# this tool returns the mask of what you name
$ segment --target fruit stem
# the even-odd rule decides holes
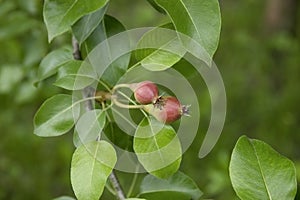
[[[117,84],[119,85],[115,85],[112,90],[111,93],[114,94],[117,89],[122,88],[131,88],[130,85],[131,84]]]
[[[114,94],[113,96],[112,94],[111,99],[113,103],[114,104],[119,107],[129,109],[143,109],[144,107],[144,105],[132,105],[124,104],[118,101],[116,96]]]
[[[127,96],[127,95],[120,91],[117,92],[120,94],[129,101],[135,105],[137,105],[136,102],[135,102]],[[144,115],[145,117],[149,117],[148,116],[143,109],[144,109],[144,105],[142,109],[141,110],[141,111]]]

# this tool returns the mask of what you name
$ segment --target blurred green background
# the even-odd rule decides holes
[[[228,172],[228,165],[232,149],[239,136],[244,134],[252,138],[256,138],[267,142],[278,151],[294,161],[298,169],[298,181],[300,177],[300,56],[300,4],[298,0],[220,0],[223,23],[219,48],[214,59],[223,77],[226,88],[228,103],[228,108],[225,126],[221,137],[213,151],[206,157],[200,160],[197,155],[203,135],[199,134],[192,145],[183,157],[182,170],[194,179],[205,194],[205,198],[218,199],[237,199],[231,187]],[[64,35],[54,40],[51,44],[47,44],[47,35],[42,16],[42,0],[0,0],[0,199],[49,199],[63,195],[74,196],[71,187],[69,177],[69,170],[72,153],[74,150],[71,133],[57,138],[40,138],[34,135],[32,119],[36,110],[46,98],[63,91],[51,85],[53,79],[49,79],[36,88],[32,85],[36,79],[37,69],[40,61],[49,51],[66,44],[70,44],[70,35]],[[128,28],[147,26],[156,26],[168,21],[167,17],[157,12],[144,0],[112,0],[108,12],[120,20]],[[203,93],[201,120],[199,132],[205,133],[209,120],[209,94]],[[120,180],[125,187],[130,181],[129,175],[118,172]],[[106,193],[103,199],[111,199]]]

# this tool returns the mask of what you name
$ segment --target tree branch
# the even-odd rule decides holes
[[[119,200],[125,200],[125,198],[126,198],[124,193],[119,182],[117,177],[114,171],[113,170],[109,177],[109,179],[116,192],[116,196],[117,196]]]
[[[76,60],[82,60],[81,52],[80,51],[79,44],[75,37],[73,35],[72,39],[73,53],[73,58]]]
[[[109,179],[112,185],[116,192],[116,195],[119,200],[125,200],[125,195],[118,180],[116,175],[114,171],[113,170],[109,177]],[[79,44],[75,37],[73,35],[72,39],[73,53],[73,58],[76,60],[82,60],[81,52],[80,51]],[[91,97],[95,92],[94,88],[90,87],[86,87],[88,88],[83,89],[82,93],[84,98]],[[88,100],[87,102],[86,100],[86,110],[88,111],[93,109],[93,104],[92,100]]]

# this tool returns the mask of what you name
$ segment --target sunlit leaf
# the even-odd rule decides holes
[[[87,54],[93,50],[97,45],[109,38],[117,34],[126,30],[124,26],[118,20],[111,16],[107,15],[106,14],[102,22],[84,43],[83,46],[83,51]],[[100,78],[105,81],[110,87],[114,86],[117,82],[125,73],[128,67],[129,62],[130,58],[130,53],[122,55],[118,55],[119,57],[115,60],[111,60],[111,64],[109,66],[104,72]],[[124,43],[118,43],[117,41],[113,41],[109,40],[107,43],[107,51],[105,52],[110,59],[112,59],[111,56],[117,54],[121,48],[128,48],[129,44],[128,37],[123,33],[122,42]],[[101,66],[101,62],[100,61],[98,68],[105,67]]]
[[[156,120],[151,118],[149,119],[145,118],[139,125],[136,131],[134,139],[134,150],[139,160],[145,169],[151,174],[160,178],[166,178],[170,176],[175,173],[178,169],[181,161],[181,145],[176,133],[172,127],[164,124]]]
[[[202,195],[202,193],[195,182],[188,176],[181,172],[177,172],[167,179],[160,179],[155,177],[151,175],[147,175],[143,180],[140,187],[141,189],[140,197],[144,197],[148,200],[163,200],[167,199],[178,200],[198,200]]]
[[[83,17],[75,23],[72,27],[72,31],[74,35],[81,46],[81,43],[86,40],[89,35],[93,32],[100,23],[103,18],[105,13],[107,9],[107,5],[98,10]]]
[[[229,169],[231,181],[234,189],[239,197],[243,200],[264,199],[275,200],[293,200],[295,197],[297,188],[296,173],[294,165],[291,161],[278,153],[267,144],[261,141],[247,138],[246,136],[242,136],[238,141],[233,151]]]
[[[95,76],[96,76],[94,71],[92,67],[87,63],[82,61],[75,60],[71,60],[59,68],[58,72],[58,76],[56,81],[54,84],[65,89],[72,90],[80,90],[86,87],[92,83],[96,80]]]
[[[58,68],[65,64],[73,59],[72,52],[73,51],[69,48],[65,47],[58,49],[51,52],[45,57],[43,59],[41,63],[40,64],[38,71],[38,77],[39,81],[43,80],[49,77],[57,72]]]
[[[74,23],[80,18],[85,15],[97,10],[104,6],[109,0],[88,0],[90,1],[82,0],[45,0],[44,5],[43,13],[44,19],[48,32],[48,39],[50,43],[53,38],[69,30]]]
[[[79,117],[80,107],[79,103],[73,103],[72,96],[63,94],[58,94],[46,100],[39,109],[36,113],[34,119],[34,133],[39,136],[44,137],[58,136],[63,134],[69,131],[73,126],[78,117]]]
[[[76,124],[75,129],[77,133],[79,141],[77,141],[81,144],[85,144],[100,138],[103,129],[105,125],[106,120],[106,116],[105,113],[100,110],[93,110],[85,113],[81,116]],[[75,146],[79,146],[78,144]]]
[[[198,42],[207,52],[211,57],[215,52],[218,45],[221,27],[221,18],[219,5],[218,0],[167,0],[155,0],[157,4],[161,7],[167,12],[175,26],[176,30],[192,38]]]
[[[98,200],[103,192],[107,179],[115,165],[117,160],[116,153],[112,145],[105,141],[94,141],[83,145],[79,146],[75,151],[72,158],[71,167],[71,181],[73,189],[77,199],[82,200],[88,199],[89,200]]]
[[[171,67],[179,61],[184,55],[186,51],[178,37],[175,31],[171,30],[172,27],[169,23],[163,26],[152,30],[143,35],[139,42],[137,46],[138,48],[135,55],[138,60],[140,60],[142,66],[147,69],[151,71],[160,71],[165,70]]]

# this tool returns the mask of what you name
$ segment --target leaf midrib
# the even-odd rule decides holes
[[[149,119],[147,118],[151,132],[152,133],[155,144],[155,148],[156,147],[158,152],[159,152],[160,157],[163,163],[165,163],[165,160],[162,154],[161,153],[160,148],[159,148],[157,140],[155,136],[157,134],[155,134],[152,126],[151,119]],[[161,128],[164,129],[164,128],[165,127]]]
[[[140,62],[141,64],[144,60],[149,59],[149,56],[150,58],[153,54],[158,53],[158,52],[163,50],[166,51],[166,50],[162,48],[170,44],[178,38],[176,37],[174,37],[174,38],[165,43],[166,44],[161,45],[161,47],[157,49],[141,60]]]
[[[256,150],[256,149],[251,141],[250,142],[252,147],[254,151],[255,156],[257,160],[259,168],[264,184],[266,190],[268,195],[269,199],[272,200],[272,197],[267,185],[265,177],[263,172],[262,169],[258,154]]]
[[[95,166],[96,161],[96,157],[100,144],[98,141],[97,144],[95,152],[93,156],[89,155],[92,157],[93,160],[92,165],[91,175],[90,173],[91,176],[90,181],[90,186],[93,186],[93,182],[92,184],[93,180],[93,177],[95,176],[93,176],[95,168],[94,166]],[[89,187],[91,188],[93,187]]]
[[[57,82],[65,78],[71,77],[69,78],[76,77],[74,78],[79,77],[88,78],[92,79],[96,81],[99,81],[94,77],[89,75],[79,74],[70,73],[65,76],[63,76],[56,81]]]
[[[194,28],[197,33],[198,38],[196,39],[199,39],[202,44],[203,44],[203,40],[201,39],[201,35],[194,21],[194,20],[190,14],[188,9],[182,0],[180,0],[176,3],[181,3],[184,9],[189,17],[190,20],[193,25]],[[171,20],[176,28],[178,28],[178,27],[171,16],[168,10],[165,9],[169,16],[170,16]]]
[[[37,128],[37,130],[46,125],[50,125],[48,124],[52,122],[54,118],[56,118],[66,112],[70,109],[77,104],[81,102],[82,101],[78,101],[76,102],[70,106],[63,110],[57,114],[56,114],[50,118],[50,119],[45,122],[40,124]]]
[[[203,42],[201,38],[201,34],[199,33],[198,28],[195,23],[194,20],[190,14],[189,10],[188,9],[182,0],[180,0],[180,1],[185,9],[187,13],[190,18],[192,23],[195,28],[196,31],[199,38],[198,39],[202,42]]]
[[[90,126],[87,127],[87,132],[88,134],[86,135],[89,135],[89,132],[92,130],[93,126],[97,123],[95,122],[100,122],[97,120],[99,120],[104,113],[104,112],[100,110],[99,114],[96,114],[96,118],[94,119],[90,125]],[[99,137],[102,131],[105,123],[102,122],[100,125],[101,125],[100,130],[102,130],[98,133],[98,137]],[[95,111],[90,111],[93,112],[97,112]],[[106,119],[105,117],[104,120]],[[96,141],[96,138],[95,139]]]
[[[72,4],[62,16],[59,25],[58,23],[58,27],[61,27],[61,24],[64,23],[64,20],[66,16],[67,16],[70,11],[75,5],[79,0],[75,0]]]

